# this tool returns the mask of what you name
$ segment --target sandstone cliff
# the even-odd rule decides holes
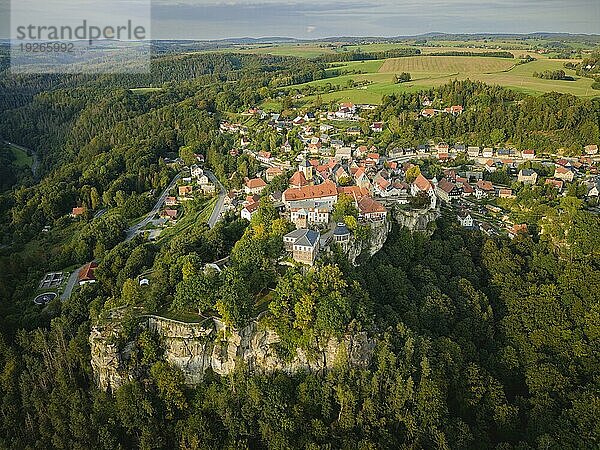
[[[310,371],[321,371],[333,368],[335,364],[347,364],[357,367],[368,367],[375,347],[375,340],[364,333],[329,339],[325,342],[316,344],[309,353],[299,348],[290,360],[282,359],[277,353],[275,348],[280,339],[277,334],[255,322],[240,330],[225,330],[222,323],[217,319],[210,319],[202,323],[184,323],[154,316],[144,317],[140,325],[141,328],[149,328],[160,336],[164,346],[166,359],[181,369],[188,384],[193,385],[199,383],[208,369],[220,375],[230,374],[241,362],[256,372],[267,372],[280,371],[292,374],[303,370]],[[133,377],[126,369],[126,363],[128,356],[126,344],[124,352],[115,344],[116,336],[119,332],[119,325],[111,325],[94,326],[90,336],[92,363],[97,385],[105,391],[113,391]]]

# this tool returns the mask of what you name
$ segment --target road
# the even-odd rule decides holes
[[[61,294],[60,298],[63,302],[64,301],[69,299],[74,288],[78,280],[78,276],[80,271],[84,266],[81,267],[76,269],[75,269],[69,278],[67,284],[63,293]]]
[[[155,205],[153,209],[147,214],[143,220],[129,228],[126,232],[126,241],[130,240],[153,219],[156,214],[158,214],[171,190],[174,187],[181,176],[181,174],[177,174],[170,183],[167,187],[162,193]]]
[[[39,164],[40,166],[39,158],[36,152],[32,150],[14,143],[4,140],[3,141],[4,143],[12,146],[21,150],[25,152],[32,157],[32,163],[31,168],[33,175],[37,178],[39,170]]]
[[[224,203],[226,192],[225,188],[223,186],[212,172],[205,170],[206,174],[211,181],[219,190],[218,198],[213,211],[208,221],[208,226],[212,229],[220,218],[223,212],[224,207]]]

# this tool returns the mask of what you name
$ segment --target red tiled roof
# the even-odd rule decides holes
[[[455,185],[447,180],[446,179],[442,179],[438,184],[438,188],[439,188],[443,191],[449,194],[455,187]]]
[[[479,188],[485,191],[489,191],[493,190],[493,185],[491,181],[478,180],[476,184]]]
[[[290,185],[293,187],[301,187],[306,186],[309,184],[303,172],[299,171],[298,171],[293,174],[293,175],[290,180]]]
[[[364,214],[383,213],[387,212],[386,208],[382,204],[368,196],[365,196],[359,201],[358,206],[360,212]]]
[[[80,271],[78,275],[78,281],[90,281],[95,280],[95,278],[94,274],[95,270],[98,266],[98,264],[94,262],[89,262],[91,263],[86,264]]]
[[[367,189],[361,188],[357,186],[348,186],[346,187],[339,187],[337,188],[338,194],[344,194],[356,199],[360,199],[365,196],[369,196],[369,192]]]
[[[413,183],[419,190],[424,191],[428,191],[432,186],[430,182],[421,174],[419,174]]]
[[[313,186],[306,186],[299,188],[290,188],[283,192],[284,201],[306,200],[337,196],[337,187],[332,181],[328,180],[321,184]]]
[[[255,179],[248,180],[247,184],[246,182],[246,187],[250,189],[254,189],[264,187],[267,185],[265,181],[260,178],[253,178]]]

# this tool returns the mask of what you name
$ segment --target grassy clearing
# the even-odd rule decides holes
[[[139,88],[134,88],[130,89],[130,92],[141,95],[150,93],[158,91],[162,91],[162,88],[154,87],[143,87]]]
[[[31,167],[33,163],[33,158],[27,154],[27,152],[13,145],[9,145],[10,148],[15,158],[14,165],[18,167]]]

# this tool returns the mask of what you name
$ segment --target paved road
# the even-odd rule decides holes
[[[94,218],[94,219],[102,217],[108,210],[107,208],[103,208],[95,213]]]
[[[167,187],[162,193],[154,207],[146,216],[143,220],[129,228],[126,232],[126,241],[132,240],[134,236],[149,223],[160,210],[166,199],[169,194],[170,190],[174,187],[181,176],[181,174],[177,174],[170,183]]]
[[[226,190],[213,173],[205,169],[205,172],[211,181],[219,190],[218,198],[213,211],[208,221],[209,228],[213,228],[222,215],[224,207],[224,201],[226,193]]]
[[[69,278],[67,284],[63,293],[61,294],[60,298],[63,302],[64,301],[69,299],[76,284],[78,280],[78,275],[80,271],[84,266],[83,265],[82,267],[75,269]]]

